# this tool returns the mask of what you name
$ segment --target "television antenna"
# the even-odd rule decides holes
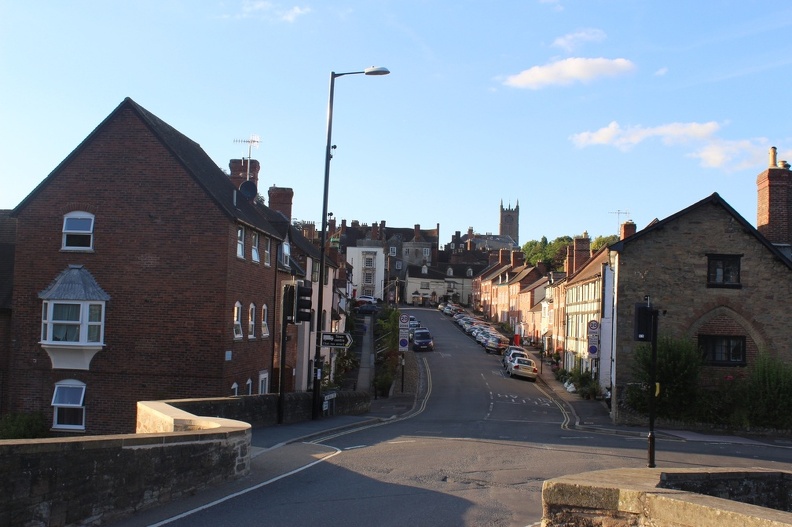
[[[616,214],[617,216],[617,228],[616,233],[618,234],[620,233],[621,223],[621,216],[624,215],[629,219],[630,215],[630,211],[628,210],[624,211],[616,209],[618,210],[616,211],[608,212],[611,214]]]
[[[252,150],[254,147],[258,149],[260,142],[260,137],[256,134],[251,134],[248,139],[235,139],[234,142],[237,143],[248,143],[247,174],[246,179],[249,180],[250,178],[250,162],[252,158]]]

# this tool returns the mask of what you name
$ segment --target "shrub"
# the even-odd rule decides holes
[[[48,437],[49,433],[46,421],[42,413],[15,413],[13,414],[8,414],[0,418],[0,439],[31,439]]]
[[[703,365],[703,357],[693,342],[685,339],[675,339],[668,337],[659,337],[657,342],[656,381],[661,388],[655,400],[656,416],[688,421],[695,418],[696,410],[695,403],[699,394],[699,380]],[[643,412],[647,412],[649,393],[655,393],[655,387],[651,386],[650,373],[652,352],[650,345],[640,345],[635,348],[633,367],[633,377],[637,383],[628,387],[628,403],[635,409]]]

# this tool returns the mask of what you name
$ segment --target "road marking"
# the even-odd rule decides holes
[[[321,459],[312,462],[306,465],[253,486],[247,488],[196,508],[159,522],[150,525],[147,527],[159,527],[189,516],[193,514],[210,508],[216,505],[258,489],[275,482],[300,472],[317,464],[325,461],[343,452],[335,447],[328,447],[336,451]]]
[[[348,450],[359,449],[368,447],[368,445],[359,445],[355,446],[345,447],[344,450]]]

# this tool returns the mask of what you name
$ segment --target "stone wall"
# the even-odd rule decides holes
[[[792,513],[786,512],[789,508],[792,473],[757,469],[710,468],[661,470],[648,468],[607,470],[572,475],[545,481],[542,492],[543,512],[542,527],[579,526],[635,527],[640,526],[665,527],[774,527],[792,525]]]
[[[142,415],[138,419],[146,428],[163,432],[31,440],[0,440],[0,525],[12,527],[45,525],[49,527],[100,525],[144,509],[189,495],[201,490],[248,474],[250,470],[251,427],[244,422],[199,417],[171,408],[166,403],[138,403]]]
[[[278,424],[278,394],[273,394],[248,396],[166,401],[171,405],[194,414],[240,420],[249,423],[255,428],[270,426]],[[366,392],[340,391],[331,393],[325,414],[336,415],[362,415],[370,410],[371,395]],[[284,394],[284,411],[283,424],[296,423],[312,419],[313,394],[309,392],[297,392]]]

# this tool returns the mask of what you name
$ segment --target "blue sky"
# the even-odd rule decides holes
[[[713,0],[578,0],[444,1],[436,0],[263,1],[243,0],[138,0],[130,3],[101,0],[0,1],[0,210],[16,207],[127,95],[198,143],[225,170],[230,159],[248,156],[246,140],[255,134],[261,141],[251,154],[261,162],[260,194],[273,185],[295,189],[293,218],[321,222],[329,72],[359,71],[370,66],[386,66],[392,73],[384,77],[352,76],[336,78],[329,208],[336,218],[401,227],[440,225],[442,244],[456,231],[498,232],[499,205],[520,205],[520,241],[586,233],[593,237],[617,233],[619,222],[631,218],[640,229],[718,191],[749,223],[756,224],[756,176],[767,167],[769,146],[778,146],[779,159],[792,160],[792,135],[789,125],[789,73],[792,62],[792,4],[787,1]]]

